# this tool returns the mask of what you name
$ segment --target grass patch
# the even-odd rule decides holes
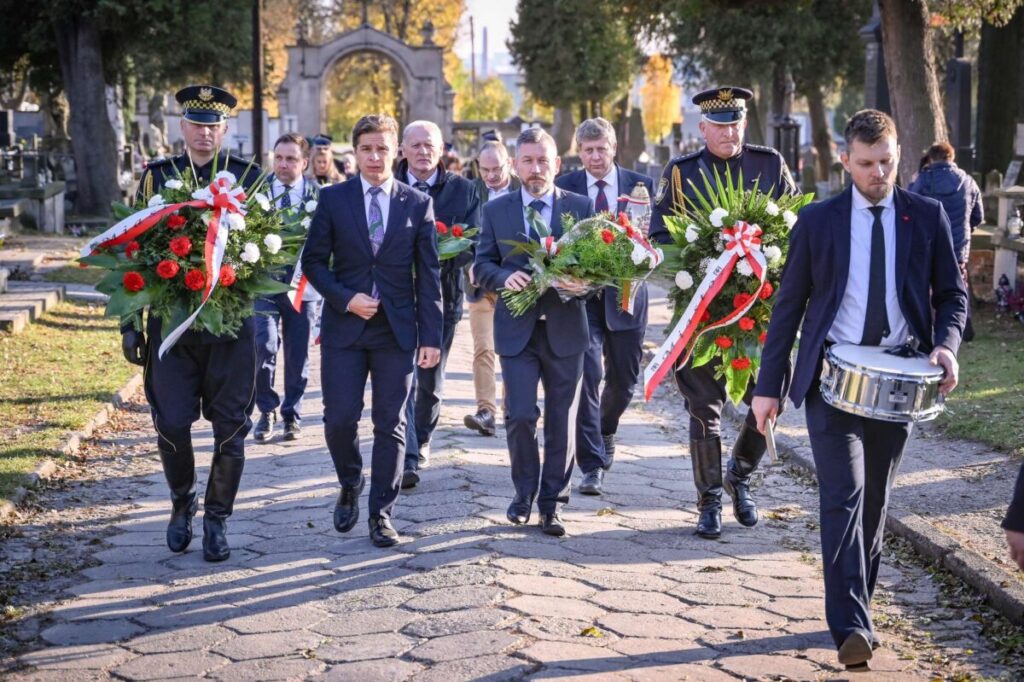
[[[45,280],[51,282],[95,285],[106,275],[108,271],[100,268],[92,267],[83,268],[76,264],[70,265],[46,272],[43,276]]]
[[[939,418],[938,423],[947,435],[979,441],[1020,456],[1024,456],[1024,420],[1020,419],[1021,407],[1024,403],[1024,325],[1009,316],[997,317],[991,307],[983,310],[975,310],[973,320],[976,336],[972,342],[962,345],[959,353],[960,371],[960,382],[947,401],[947,410]]]
[[[7,498],[42,458],[60,456],[58,449],[69,432],[80,429],[138,369],[122,358],[117,320],[103,317],[103,308],[80,303],[66,302],[58,305],[18,336],[0,332],[0,374],[4,379],[0,384],[0,498]]]

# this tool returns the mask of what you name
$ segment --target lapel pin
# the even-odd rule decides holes
[[[910,219],[909,215],[903,215],[902,218],[904,222],[909,222],[910,220]]]

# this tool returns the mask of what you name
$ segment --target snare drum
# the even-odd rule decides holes
[[[944,408],[943,399],[937,388],[945,373],[942,368],[931,364],[926,356],[902,357],[887,353],[888,347],[864,346],[849,344],[837,344],[826,350],[821,379],[821,393],[826,402],[837,409],[860,416],[886,421],[901,422],[916,422],[934,419]]]

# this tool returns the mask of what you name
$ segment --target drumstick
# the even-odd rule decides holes
[[[778,457],[774,435],[773,420],[767,419],[765,421],[766,430],[765,434],[766,436],[767,450],[770,462],[772,465],[778,461]]]

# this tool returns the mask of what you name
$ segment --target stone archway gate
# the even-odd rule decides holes
[[[341,60],[354,54],[368,52],[380,54],[394,64],[402,78],[405,122],[422,119],[437,123],[446,139],[450,139],[452,126],[454,92],[443,76],[443,50],[428,39],[424,46],[413,47],[390,35],[365,24],[359,28],[340,35],[322,45],[301,44],[287,47],[289,61],[287,73],[278,91],[278,100],[282,116],[295,116],[298,133],[312,135],[325,129],[326,103],[324,93],[326,80],[334,66]]]

